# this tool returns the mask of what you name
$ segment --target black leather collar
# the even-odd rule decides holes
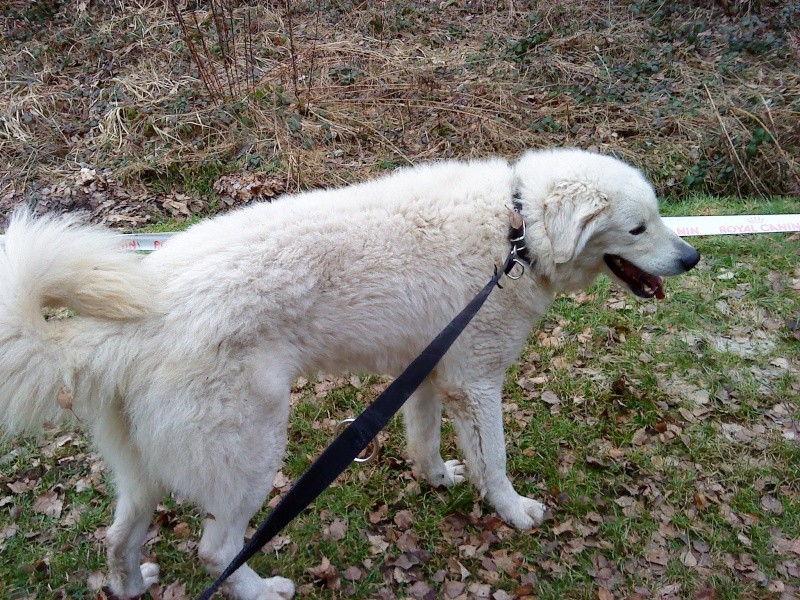
[[[513,207],[512,222],[509,231],[508,238],[516,258],[525,263],[530,267],[534,266],[535,260],[525,243],[525,238],[526,230],[524,221],[521,212],[522,208],[521,197],[519,190],[512,195]]]

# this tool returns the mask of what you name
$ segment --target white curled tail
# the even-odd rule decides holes
[[[87,391],[95,387],[90,384],[91,373],[78,368],[77,357],[86,345],[101,342],[97,334],[83,341],[79,332],[91,329],[78,326],[85,316],[97,321],[130,321],[141,317],[149,311],[152,287],[143,270],[140,257],[121,248],[117,234],[99,227],[82,225],[73,216],[33,218],[27,211],[18,211],[12,218],[5,237],[5,247],[0,253],[0,427],[9,433],[40,427],[43,422],[56,420],[68,413],[65,400],[75,394],[75,402],[91,402],[92,398],[80,398],[77,387]],[[78,316],[59,322],[46,322],[42,312],[44,307],[67,307]]]

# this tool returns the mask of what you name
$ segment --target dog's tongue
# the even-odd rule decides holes
[[[649,287],[654,297],[660,300],[665,299],[665,292],[662,278],[658,276],[649,273],[641,269],[632,263],[624,260],[622,262],[623,274],[630,278],[628,283],[643,290],[645,287]]]
[[[607,264],[613,273],[628,285],[632,292],[638,296],[645,298],[650,298],[654,297],[660,300],[665,298],[665,292],[662,278],[656,275],[651,274],[641,269],[631,262],[617,255],[605,255],[604,258]]]
[[[665,299],[665,291],[663,285],[663,281],[661,277],[652,275],[651,274],[649,283],[652,288],[655,292],[655,297],[660,300]]]

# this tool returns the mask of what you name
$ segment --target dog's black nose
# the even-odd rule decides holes
[[[686,246],[688,247],[684,250],[681,256],[681,263],[685,271],[689,271],[699,262],[700,258],[700,254],[697,250],[690,246]]]

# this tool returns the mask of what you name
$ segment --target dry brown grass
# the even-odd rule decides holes
[[[346,183],[395,166],[449,157],[515,154],[528,147],[571,145],[612,152],[644,168],[663,194],[682,195],[693,189],[717,194],[800,194],[800,43],[796,33],[800,7],[764,1],[758,14],[732,17],[712,3],[608,2],[367,2],[239,3],[229,16],[239,30],[230,33],[246,81],[231,79],[230,65],[214,48],[216,21],[206,2],[178,2],[188,31],[183,32],[168,4],[160,0],[96,0],[89,2],[50,1],[34,4],[17,1],[2,9],[7,31],[0,42],[0,196],[3,208],[25,199],[35,204],[40,188],[74,177],[81,165],[107,171],[130,187],[141,183],[153,193],[176,188],[209,197],[216,177],[239,170],[266,171],[283,178],[285,190]],[[220,87],[213,95],[204,84],[185,40],[192,39],[206,71],[215,77]]]

